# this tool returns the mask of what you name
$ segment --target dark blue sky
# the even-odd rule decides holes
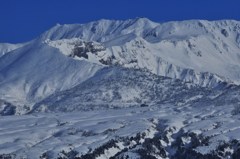
[[[36,37],[57,23],[63,24],[68,23],[83,23],[100,19],[126,19],[138,17],[146,17],[154,21],[159,21],[159,22],[176,20],[197,19],[217,20],[220,19],[231,19],[240,20],[240,0],[1,0],[0,9],[0,42],[10,42],[12,43],[28,41]]]

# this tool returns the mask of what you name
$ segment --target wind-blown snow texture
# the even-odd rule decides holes
[[[93,158],[214,158],[240,157],[239,128],[240,101],[239,97],[240,93],[240,38],[240,22],[232,20],[211,21],[197,20],[161,23],[156,23],[144,18],[137,18],[123,21],[105,20],[81,24],[57,25],[30,42],[19,44],[0,44],[0,158]],[[21,115],[23,116],[6,116],[6,115]]]

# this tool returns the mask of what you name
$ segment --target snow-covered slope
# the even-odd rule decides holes
[[[200,62],[206,60],[206,58],[197,60],[195,61],[188,58],[189,62],[184,59],[185,54],[181,55],[176,55],[179,57],[170,57],[172,56],[168,50],[163,51],[159,49],[159,44],[152,44],[139,37],[125,43],[124,45],[109,47],[101,43],[95,42],[87,42],[77,38],[70,39],[56,40],[57,41],[46,40],[46,43],[53,47],[57,48],[64,54],[68,56],[78,57],[94,63],[102,64],[107,65],[119,65],[124,67],[131,68],[145,69],[155,74],[168,77],[180,79],[185,81],[192,82],[198,84],[202,86],[214,87],[218,85],[218,83],[225,81],[231,84],[231,80],[226,77],[216,74],[212,73],[206,68],[200,71],[193,67],[190,68],[186,63],[191,63],[195,65]],[[172,49],[180,53],[181,53],[181,50],[177,50],[176,48]],[[183,61],[181,63],[181,57]],[[223,70],[226,72],[228,70]],[[169,63],[169,59],[171,60]],[[203,70],[207,70],[206,72]]]
[[[211,99],[211,97],[215,97],[219,91],[201,87],[190,83],[185,83],[179,80],[162,77],[153,74],[145,71],[130,69],[126,69],[118,67],[109,67],[99,71],[91,78],[69,90],[59,92],[52,95],[40,102],[33,107],[33,112],[70,112],[80,110],[91,110],[112,108],[135,107],[158,105],[170,103],[176,105],[190,105],[201,99],[205,101]]]
[[[30,106],[36,102],[55,92],[63,90],[68,89],[78,84],[92,76],[96,71],[102,67],[102,66],[96,64],[81,60],[75,60],[71,58],[66,57],[56,49],[45,44],[40,42],[33,42],[23,47],[13,51],[0,58],[0,94],[1,98],[15,105],[23,107],[24,106]]]
[[[111,20],[107,20],[103,19],[98,21],[91,22],[86,24],[78,24],[62,25],[58,24],[40,36],[39,38],[43,40],[48,39],[54,40],[65,39],[70,39],[75,37],[80,38],[87,41],[94,41],[103,42],[112,41],[112,40],[123,36],[124,35],[131,35],[142,36],[144,31],[145,32],[146,32],[154,28],[159,24],[154,22],[153,22],[145,18],[138,18],[134,19],[130,19],[125,21]]]
[[[0,43],[0,57],[6,54],[6,53],[21,47],[25,45],[26,44],[16,44],[4,43]]]
[[[1,118],[0,123],[1,127],[0,136],[0,157],[13,159],[17,158],[37,159],[41,158],[76,159],[110,159],[111,157],[115,159],[153,159],[160,158],[164,159],[187,158],[208,159],[219,158],[229,158],[238,159],[240,155],[240,127],[239,120],[240,106],[237,114],[231,112],[237,112],[235,108],[231,105],[226,105],[218,106],[210,105],[198,107],[182,106],[177,107],[173,105],[165,104],[167,105],[157,105],[149,107],[116,109],[84,112],[60,113],[51,113],[37,114],[18,116],[6,116]]]

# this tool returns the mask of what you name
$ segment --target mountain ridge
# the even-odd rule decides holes
[[[21,46],[4,51],[4,55],[0,57],[0,93],[2,100],[21,107],[26,106],[30,108],[35,104],[43,100],[52,94],[72,88],[93,76],[99,70],[105,67],[118,66],[131,69],[139,69],[144,70],[159,76],[163,76],[181,80],[185,82],[191,82],[203,87],[213,88],[223,84],[231,85],[240,83],[240,74],[238,70],[240,69],[240,22],[231,20],[212,21],[198,20],[192,20],[176,22],[158,23],[153,22],[145,18],[138,18],[126,20],[101,20],[85,24],[57,25],[45,32],[35,39]]]

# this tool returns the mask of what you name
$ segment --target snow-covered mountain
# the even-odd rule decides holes
[[[111,20],[101,20],[84,24],[57,25],[30,42],[19,44],[0,44],[0,126],[0,158],[54,158],[107,159],[114,158],[118,159],[173,158],[239,158],[240,154],[239,116],[240,112],[240,71],[240,22],[232,20],[211,21],[199,20],[193,20],[177,22],[157,23],[145,18],[138,18],[123,21]],[[13,116],[18,114],[25,114],[20,116]]]
[[[40,102],[53,93],[70,89],[91,77],[99,70],[105,67],[109,67],[117,66],[144,70],[152,73],[156,75],[168,77],[194,83],[203,87],[217,87],[219,84],[226,83],[238,84],[240,80],[240,22],[231,20],[213,21],[194,20],[178,22],[156,23],[144,18],[137,18],[124,21],[108,20],[101,20],[84,24],[57,25],[44,33],[34,40],[23,44],[12,45],[8,44],[0,44],[1,55],[0,60],[0,90],[1,100],[15,105],[20,109],[30,109],[34,104]]]
[[[106,49],[105,53],[101,53],[97,54],[97,58],[108,60],[115,64],[119,64],[128,67],[134,67],[145,68],[156,74],[182,79],[188,81],[193,81],[207,86],[209,81],[205,81],[204,79],[209,77],[200,73],[207,72],[212,73],[219,76],[214,79],[217,81],[227,78],[235,83],[239,83],[240,75],[238,71],[239,67],[240,32],[240,22],[231,20],[211,21],[196,20],[177,22],[171,22],[159,24],[144,18],[138,18],[133,20],[121,21],[102,20],[81,25],[74,24],[72,25],[57,25],[39,37],[43,40],[46,39],[54,40],[78,38],[87,41],[96,41],[103,45]],[[214,85],[211,81],[209,85]]]

